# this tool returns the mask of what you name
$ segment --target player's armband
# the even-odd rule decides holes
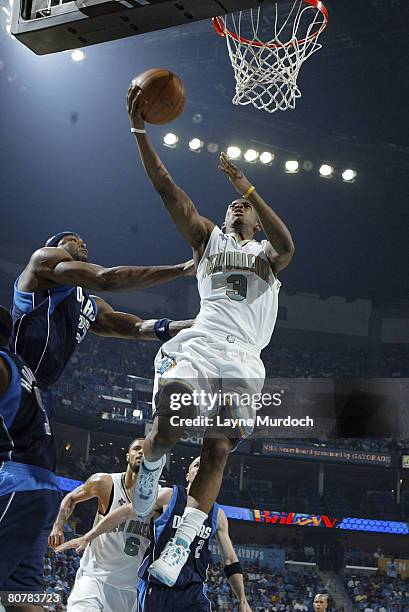
[[[225,565],[224,568],[224,572],[226,576],[226,578],[230,578],[233,575],[238,573],[243,574],[241,563],[239,561],[229,565]]]
[[[160,340],[164,342],[170,340],[171,338],[169,331],[169,326],[172,321],[172,320],[164,318],[164,319],[157,320],[154,325],[154,330],[156,337]]]

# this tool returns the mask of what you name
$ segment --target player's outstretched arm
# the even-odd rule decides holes
[[[239,612],[252,612],[247,600],[244,587],[243,574],[229,534],[227,517],[222,509],[219,509],[216,536],[224,566],[224,570],[229,583],[239,602]]]
[[[135,133],[137,143],[144,168],[154,187],[160,196],[173,221],[184,238],[196,251],[200,251],[205,246],[214,227],[214,223],[199,214],[191,199],[181,188],[177,186],[144,132],[145,125],[141,115],[141,90],[136,86],[131,86],[128,91],[127,102],[127,108],[132,128],[142,130],[142,133]]]
[[[104,533],[109,532],[122,523],[136,516],[130,503],[116,509],[103,518],[100,522],[89,531],[81,537],[70,540],[62,544],[56,548],[56,552],[61,552],[74,547],[78,553],[84,551],[87,545],[91,543],[95,538]]]
[[[91,326],[90,331],[100,336],[139,340],[160,340],[165,341],[176,335],[180,330],[190,328],[193,324],[195,320],[173,321],[166,319],[159,319],[143,320],[135,315],[116,311],[106,302],[99,297],[95,297],[98,308],[98,313],[95,321]]]
[[[27,267],[19,279],[19,289],[23,291],[44,291],[53,286],[58,285],[80,286],[87,289],[102,291],[114,291],[138,289],[144,289],[179,278],[194,275],[194,269],[193,260],[181,264],[162,266],[120,266],[109,268],[86,262],[73,260],[64,248],[52,247],[45,247],[38,250],[33,254]]]
[[[225,173],[236,190],[251,203],[258,215],[263,230],[269,242],[268,248],[266,252],[274,272],[278,272],[286,267],[290,262],[294,254],[294,244],[290,232],[285,224],[275,211],[267,204],[241,170],[234,165],[223,151],[220,156],[220,164],[219,169]]]
[[[48,545],[54,549],[64,542],[64,525],[73,512],[77,504],[88,500],[97,497],[101,506],[106,506],[109,500],[112,487],[112,479],[109,474],[97,473],[88,478],[86,482],[67,494],[63,499],[60,505],[58,513],[51,532],[48,538]],[[101,508],[105,511],[105,507]]]

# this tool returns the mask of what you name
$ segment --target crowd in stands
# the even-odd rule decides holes
[[[258,565],[244,564],[244,579],[248,601],[253,612],[276,612],[310,611],[315,594],[325,590],[316,572],[312,570],[305,570],[298,572],[288,572],[263,568]],[[77,569],[79,565],[79,556],[75,551],[69,550],[62,553],[56,553],[49,548],[45,560],[45,593],[59,593],[62,597],[62,605],[53,605],[51,609],[57,612],[66,610],[67,599],[73,586]],[[207,595],[212,603],[212,609],[216,612],[238,612],[237,602],[229,586],[224,574],[223,569],[219,564],[213,564],[209,567],[208,576],[208,590]]]
[[[253,612],[285,612],[302,611],[309,612],[312,608],[312,602],[316,593],[324,591],[324,587],[315,571],[287,572],[276,570],[263,569],[256,565],[244,565],[244,580],[249,604]],[[209,568],[208,577],[208,596],[215,611],[238,612],[238,607],[225,578],[223,570],[219,565],[214,565]]]
[[[345,578],[345,586],[355,610],[366,612],[409,612],[409,580],[396,575],[394,576],[377,573],[369,576],[361,575],[352,576]]]
[[[50,547],[46,553],[44,571],[45,576],[44,581],[44,592],[52,594],[56,593],[61,595],[61,604],[55,604],[50,608],[56,612],[65,611],[68,597],[74,584],[76,572],[78,568],[80,558],[78,554],[75,550],[68,550],[61,553],[55,553]]]

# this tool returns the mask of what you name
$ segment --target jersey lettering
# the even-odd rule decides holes
[[[95,321],[96,317],[94,307],[92,300],[88,297],[86,298],[81,287],[77,287],[77,301],[81,304],[80,311],[79,321],[78,326],[78,330],[76,335],[76,339],[79,345],[85,337],[91,325],[91,323]]]

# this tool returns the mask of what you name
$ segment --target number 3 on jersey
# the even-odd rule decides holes
[[[226,289],[226,295],[232,300],[239,301],[243,301],[247,296],[247,279],[244,275],[236,274],[232,274],[227,277],[227,283],[232,285],[232,289]]]

